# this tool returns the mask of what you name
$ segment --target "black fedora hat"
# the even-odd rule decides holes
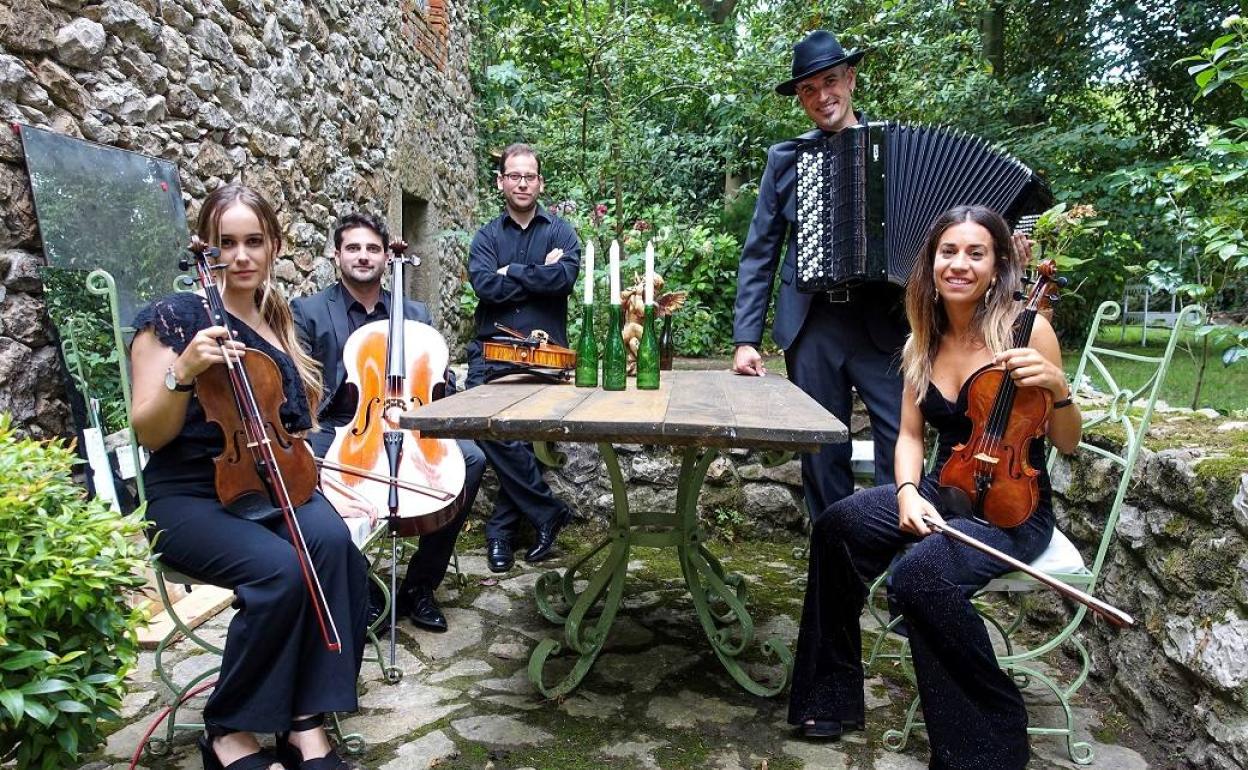
[[[808,35],[793,47],[792,78],[775,86],[775,91],[782,95],[795,96],[797,83],[819,72],[842,64],[855,65],[866,53],[866,49],[853,49],[846,52],[832,34],[822,30],[816,30]]]

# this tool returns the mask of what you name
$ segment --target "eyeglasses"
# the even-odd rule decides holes
[[[518,184],[523,180],[525,183],[532,184],[540,178],[540,175],[535,173],[519,173],[513,172],[500,175],[511,183]]]

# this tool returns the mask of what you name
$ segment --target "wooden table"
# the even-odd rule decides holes
[[[724,371],[664,371],[660,389],[652,391],[629,390],[614,392],[509,378],[473,388],[404,415],[400,425],[432,437],[532,441],[542,462],[558,466],[564,459],[549,449],[548,441],[596,442],[613,487],[614,515],[610,533],[564,571],[543,573],[536,586],[538,607],[545,618],[564,626],[564,640],[544,639],[532,653],[528,674],[537,688],[549,698],[565,695],[579,684],[601,652],[620,604],[632,546],[674,548],[702,628],[722,665],[745,690],[768,697],[784,690],[793,659],[785,643],[771,638],[760,643],[761,652],[783,664],[779,682],[756,681],[737,660],[754,642],[754,624],[746,607],[746,583],[740,574],[727,573],[707,547],[697,519],[697,500],[705,475],[719,448],[732,447],[810,451],[820,444],[847,441],[846,427],[788,380],[780,377],[743,377]],[[675,512],[630,512],[626,488],[613,443],[658,444],[683,448]],[[547,661],[566,647],[578,657],[570,671],[557,683],[547,686],[542,673]],[[607,557],[596,569],[590,566],[591,559],[605,551]],[[579,577],[588,581],[578,592]]]

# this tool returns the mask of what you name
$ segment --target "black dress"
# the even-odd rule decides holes
[[[869,583],[891,566],[890,599],[905,618],[932,755],[931,768],[1003,770],[1025,767],[1028,759],[1027,714],[1017,687],[998,666],[984,622],[969,600],[984,585],[1010,568],[975,549],[935,533],[922,539],[901,530],[895,485],[865,489],[828,507],[814,522],[807,586],[791,689],[789,722],[796,725],[812,719],[862,723],[865,715],[860,621]],[[967,518],[950,518],[937,497],[939,469],[923,478],[919,492],[938,509],[951,526],[1025,562],[1033,561],[1047,546],[1054,530],[1050,487],[1045,465],[1045,441],[1034,441],[1028,461],[1040,472],[1041,501],[1036,512],[1022,525],[1008,530]],[[931,384],[919,409],[939,433],[936,469],[943,467],[955,445],[968,439],[972,425],[966,417],[966,384],[953,403]],[[899,552],[912,543],[912,547],[893,562]]]
[[[220,728],[256,732],[287,731],[295,715],[357,710],[356,684],[364,646],[367,602],[367,561],[354,545],[338,513],[318,492],[295,512],[343,646],[338,654],[327,651],[286,528],[280,517],[266,524],[245,520],[226,512],[215,495],[213,458],[223,450],[224,440],[218,425],[206,421],[198,400],[192,394],[184,425],[176,438],[153,453],[143,472],[147,499],[146,514],[154,550],[168,566],[200,580],[234,590],[236,614],[230,624],[217,683],[203,710],[205,722]],[[140,310],[133,323],[136,330],[151,329],[161,343],[181,353],[195,334],[211,325],[203,299],[192,292],[167,296]],[[289,431],[302,431],[312,426],[308,405],[293,361],[237,318],[230,317],[239,341],[272,357],[282,373],[286,400],[279,417]]]

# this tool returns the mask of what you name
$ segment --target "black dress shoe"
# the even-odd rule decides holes
[[[420,628],[437,633],[445,632],[448,628],[446,619],[435,599],[432,590],[427,588],[418,588],[412,592],[410,599],[411,603],[406,614],[413,624]]]
[[[562,514],[553,521],[537,529],[537,539],[533,546],[526,552],[524,557],[527,562],[538,562],[550,558],[554,553],[557,542],[558,533],[569,524],[572,518],[572,511],[565,508]]]
[[[515,563],[511,544],[508,540],[491,538],[487,540],[487,556],[489,569],[495,573],[503,573],[509,571]]]

